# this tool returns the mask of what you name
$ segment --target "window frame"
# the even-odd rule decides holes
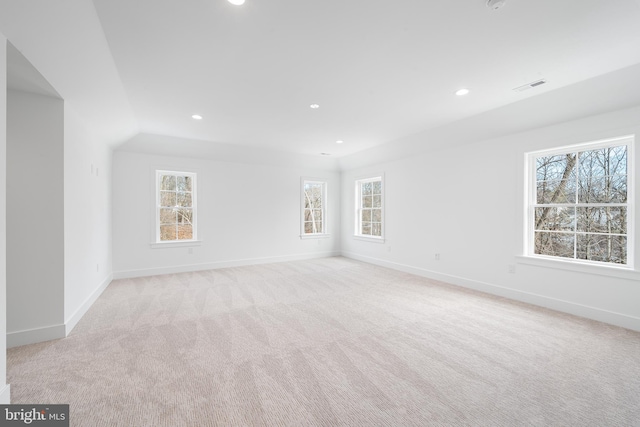
[[[301,177],[300,196],[300,239],[308,239],[329,237],[327,212],[328,206],[328,184],[327,180],[319,178]],[[305,233],[305,185],[307,184],[322,184],[322,196],[321,194],[322,202],[321,212],[322,218],[322,233]]]
[[[362,177],[356,178],[354,182],[355,186],[355,213],[354,238],[361,240],[369,241],[373,242],[384,243],[385,239],[385,180],[384,173],[377,173]],[[381,217],[380,222],[381,231],[380,236],[371,235],[362,233],[362,211],[364,208],[362,205],[362,185],[369,182],[376,182],[381,181],[381,191],[380,196],[381,200],[380,213]]]
[[[155,169],[155,206],[154,213],[155,217],[154,221],[155,227],[154,233],[155,237],[152,247],[156,248],[161,247],[169,247],[190,246],[201,243],[198,239],[197,202],[197,172],[171,170],[167,169]],[[161,176],[186,176],[190,177],[192,182],[191,197],[192,223],[192,239],[160,240],[160,228],[161,224],[160,217],[160,211],[161,207],[160,202],[160,188]]]
[[[635,189],[635,135],[625,135],[623,136],[535,151],[525,153],[525,218],[523,260],[550,262],[567,265],[598,267],[603,267],[608,269],[629,270],[634,270],[635,252]],[[626,146],[627,150],[626,161],[627,169],[626,173],[627,199],[626,203],[615,203],[614,206],[625,205],[627,210],[626,236],[627,240],[626,251],[626,264],[540,254],[535,254],[535,209],[541,205],[554,205],[552,204],[537,204],[537,171],[536,160],[541,157],[583,152],[618,146]],[[581,207],[586,203],[579,203],[576,199],[575,203],[556,204],[568,207]],[[580,232],[574,229],[573,234],[577,236]]]

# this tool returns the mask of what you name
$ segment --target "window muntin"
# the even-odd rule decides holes
[[[529,154],[531,173],[529,178],[530,188],[528,247],[528,255],[560,258],[592,263],[603,263],[611,265],[630,266],[632,259],[632,234],[629,229],[632,223],[629,192],[632,138],[626,137],[617,139],[556,150]]]
[[[196,174],[188,172],[165,171],[157,170],[156,175],[156,242],[192,241],[197,239],[196,218]]]
[[[327,188],[327,183],[323,181],[313,180],[308,180],[302,179],[302,205],[301,236],[315,236],[327,234],[326,222]]]
[[[382,176],[369,178],[356,181],[356,219],[355,236],[378,238],[383,238],[383,181]]]

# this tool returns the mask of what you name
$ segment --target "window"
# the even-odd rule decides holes
[[[633,234],[629,228],[633,222],[630,199],[632,193],[629,189],[631,165],[632,136],[606,141],[529,154],[529,193],[527,253],[529,255],[577,260],[584,262],[630,266]]]
[[[301,232],[301,237],[307,237],[318,236],[327,234],[326,221],[326,191],[327,183],[323,181],[302,179],[302,209]]]
[[[167,171],[157,170],[156,175],[157,200],[156,207],[156,242],[167,242],[197,240],[196,228],[196,173]]]
[[[356,181],[356,217],[355,236],[383,239],[383,176],[377,176],[370,178],[362,179]]]

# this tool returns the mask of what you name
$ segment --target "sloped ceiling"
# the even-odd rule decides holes
[[[596,103],[607,87],[585,85],[580,82],[640,64],[640,6],[638,0],[509,0],[504,7],[493,12],[480,0],[430,2],[422,0],[382,1],[360,0],[247,0],[243,6],[233,6],[225,0],[107,0],[54,2],[42,0],[12,1],[0,4],[0,31],[31,61],[66,101],[72,101],[94,121],[126,129],[118,138],[137,133],[175,136],[180,138],[316,155],[323,151],[341,157],[485,114],[484,126],[498,133],[513,129],[499,115],[487,113],[581,83],[583,97]],[[571,91],[565,96],[546,97],[553,102],[543,104],[544,117],[564,117],[572,106]],[[626,95],[607,101],[606,108],[621,107],[640,100]],[[520,93],[511,89],[541,78],[548,80],[544,85]],[[621,87],[638,87],[636,73],[621,73]],[[528,122],[525,117],[519,122],[522,127],[545,124],[538,118]],[[471,90],[464,98],[453,95],[461,86]],[[205,119],[194,121],[191,114],[201,114]],[[319,109],[308,108],[317,102]]]

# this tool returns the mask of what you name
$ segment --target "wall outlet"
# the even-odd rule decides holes
[[[388,252],[391,252],[391,246],[388,246]]]
[[[509,264],[508,267],[508,273],[513,274],[515,274],[515,269],[516,269],[515,265],[511,264]]]
[[[96,264],[96,272],[99,272],[99,264]]]
[[[434,258],[436,260],[440,260],[440,253],[435,253]]]
[[[189,255],[193,254],[193,248],[188,248],[188,254],[191,254]]]

